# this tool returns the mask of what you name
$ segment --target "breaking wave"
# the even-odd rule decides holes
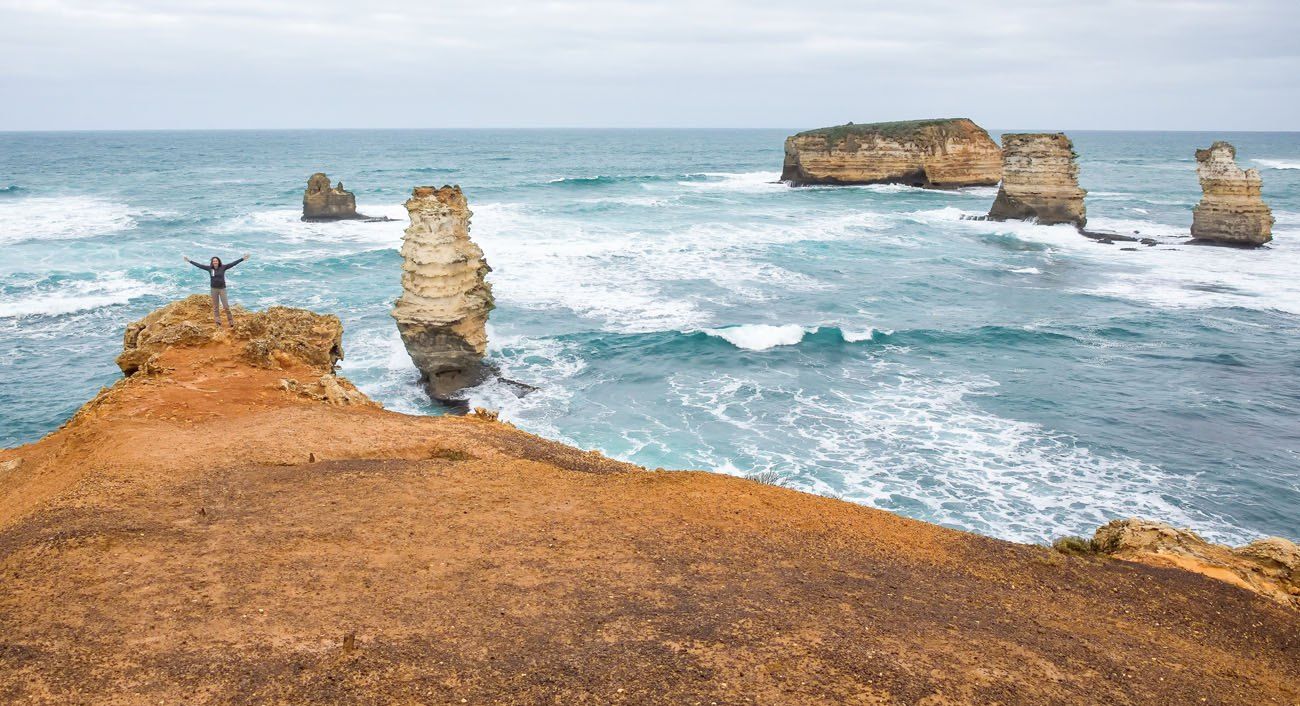
[[[1281,170],[1300,170],[1300,160],[1290,159],[1269,159],[1257,158],[1252,161],[1268,169]]]
[[[135,299],[160,293],[162,288],[157,285],[132,279],[120,273],[111,273],[90,279],[71,279],[55,276],[13,293],[0,294],[0,319],[48,316],[58,316],[110,306],[125,304]]]
[[[801,326],[793,324],[784,325],[748,324],[738,326],[716,329],[704,329],[704,333],[724,339],[739,348],[757,351],[765,350],[778,346],[797,345],[808,331]]]
[[[126,204],[99,197],[21,197],[13,199],[0,199],[0,244],[12,244],[30,241],[64,240],[88,238],[118,233],[134,228],[139,213]]]

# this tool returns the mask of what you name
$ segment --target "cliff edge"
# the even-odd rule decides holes
[[[814,185],[854,185],[895,183],[927,188],[951,188],[998,184],[1001,177],[1002,158],[1000,149],[984,129],[966,118],[955,118],[844,125],[801,132],[786,139],[785,156],[781,180],[795,186]]]
[[[0,452],[0,702],[41,704],[420,703],[798,703],[915,704],[997,703],[1292,704],[1300,701],[1297,611],[1235,585],[1183,570],[1060,553],[959,532],[836,500],[713,473],[649,471],[533,436],[486,416],[414,417],[385,411],[333,372],[342,351],[337,319],[289,308],[237,313],[234,330],[214,329],[199,297],[171,305],[128,329],[122,378],[40,442]]]

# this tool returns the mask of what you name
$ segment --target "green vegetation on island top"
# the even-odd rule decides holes
[[[850,122],[842,125],[820,128],[797,133],[795,137],[808,136],[823,136],[830,142],[838,141],[849,135],[856,135],[877,134],[889,137],[896,137],[928,127],[939,126],[946,126],[967,118],[945,118],[941,119],[930,119],[866,123],[861,124]]]

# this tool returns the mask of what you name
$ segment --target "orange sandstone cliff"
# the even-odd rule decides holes
[[[947,529],[844,502],[710,473],[649,471],[535,437],[487,417],[415,417],[384,411],[332,371],[342,352],[339,320],[289,308],[237,313],[234,330],[213,330],[203,296],[166,306],[128,329],[120,365],[131,375],[101,392],[61,428],[37,443],[0,452],[0,704],[456,704],[467,703],[714,704],[1294,704],[1300,702],[1300,621],[1296,610],[1237,585],[1180,569],[1064,554]]]
[[[787,138],[785,144],[785,157],[781,180],[796,186],[826,184],[874,184],[895,183],[928,188],[950,188],[998,184],[1001,176],[1002,160],[1001,151],[985,130],[967,118],[842,125],[802,132]]]

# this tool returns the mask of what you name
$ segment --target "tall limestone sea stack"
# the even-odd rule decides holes
[[[303,221],[328,221],[366,218],[357,213],[354,194],[344,189],[341,180],[336,187],[332,187],[327,174],[318,172],[310,176],[303,198]]]
[[[1261,197],[1262,180],[1256,169],[1243,170],[1236,165],[1236,149],[1227,142],[1217,141],[1209,148],[1196,151],[1197,171],[1204,197],[1194,209],[1192,235],[1195,240],[1235,245],[1256,246],[1272,241],[1271,228],[1275,219]]]
[[[1085,192],[1077,183],[1078,168],[1072,143],[1066,135],[1059,133],[1024,133],[1002,135],[1002,183],[988,216],[990,220],[1033,220],[1046,225],[1068,223],[1082,229],[1086,225]]]
[[[421,373],[430,396],[439,401],[454,401],[457,392],[482,381],[488,372],[483,363],[487,342],[486,323],[494,302],[490,284],[484,278],[490,270],[479,247],[470,240],[469,231],[471,213],[459,186],[422,186],[414,188],[412,197],[405,204],[411,220],[403,238],[402,293],[391,312],[409,355]]]
[[[968,119],[958,118],[843,125],[801,132],[788,138],[785,143],[785,158],[781,180],[795,186],[814,185],[904,184],[928,188],[951,188],[997,184],[1001,176],[1002,156],[998,147],[985,130]]]

